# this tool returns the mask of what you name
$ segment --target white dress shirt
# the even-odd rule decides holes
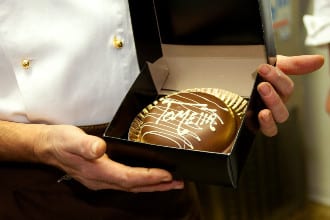
[[[311,46],[317,46],[326,44],[330,43],[330,0],[314,0],[314,8],[313,15],[306,15],[303,17],[303,21],[305,25],[307,33],[306,39],[305,41],[306,45]]]
[[[33,0],[28,1],[14,0],[0,0],[0,120],[6,120],[27,123],[69,124],[82,125],[105,123],[111,120],[126,93],[138,74],[139,70],[130,18],[128,2],[124,0]]]

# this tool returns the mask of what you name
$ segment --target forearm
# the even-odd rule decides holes
[[[39,124],[27,124],[19,123],[4,121],[0,121],[0,161],[20,161],[35,162],[39,162],[39,157],[36,153],[36,145],[38,145],[39,140],[42,135],[42,130],[45,125]]]

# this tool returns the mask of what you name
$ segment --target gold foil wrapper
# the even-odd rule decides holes
[[[186,89],[179,92],[200,92],[209,94],[214,96],[218,98],[224,102],[234,112],[238,118],[240,123],[244,116],[248,102],[242,97],[236,94],[226,90],[215,88],[195,88],[191,89]],[[166,96],[154,101],[153,103],[145,107],[135,118],[131,124],[128,135],[128,139],[132,141],[139,141],[140,139],[141,126],[142,126],[144,122],[144,118],[148,115],[149,111],[159,102],[160,102],[168,97]],[[168,95],[168,96],[180,93],[178,92]],[[225,150],[227,152],[230,150]],[[229,146],[230,149],[232,148]]]
[[[240,119],[243,119],[246,110],[247,104],[249,102],[242,97],[237,94],[234,93],[226,90],[215,88],[196,88],[192,89],[187,89],[182,92],[202,92],[207,93],[213,95],[223,101],[227,106],[231,108]]]

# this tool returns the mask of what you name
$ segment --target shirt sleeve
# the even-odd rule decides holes
[[[303,20],[307,33],[305,41],[306,46],[318,46],[330,43],[330,1],[326,0],[314,0],[314,10],[313,15],[304,15]]]

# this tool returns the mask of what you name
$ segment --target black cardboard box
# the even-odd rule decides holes
[[[143,1],[129,0],[134,34],[141,72],[122,103],[114,118],[105,131],[104,138],[108,144],[108,155],[114,160],[132,166],[157,167],[169,170],[176,178],[212,184],[218,184],[237,187],[239,176],[252,146],[255,134],[258,130],[257,114],[263,106],[255,87],[261,80],[254,71],[258,65],[264,63],[275,64],[276,58],[272,29],[270,1],[264,0],[162,0],[147,0]],[[163,95],[189,88],[220,88],[236,93],[248,100],[248,106],[243,120],[230,153],[220,153],[181,149],[164,146],[154,146],[147,144],[129,141],[128,136],[129,127],[136,115],[149,104]]]

